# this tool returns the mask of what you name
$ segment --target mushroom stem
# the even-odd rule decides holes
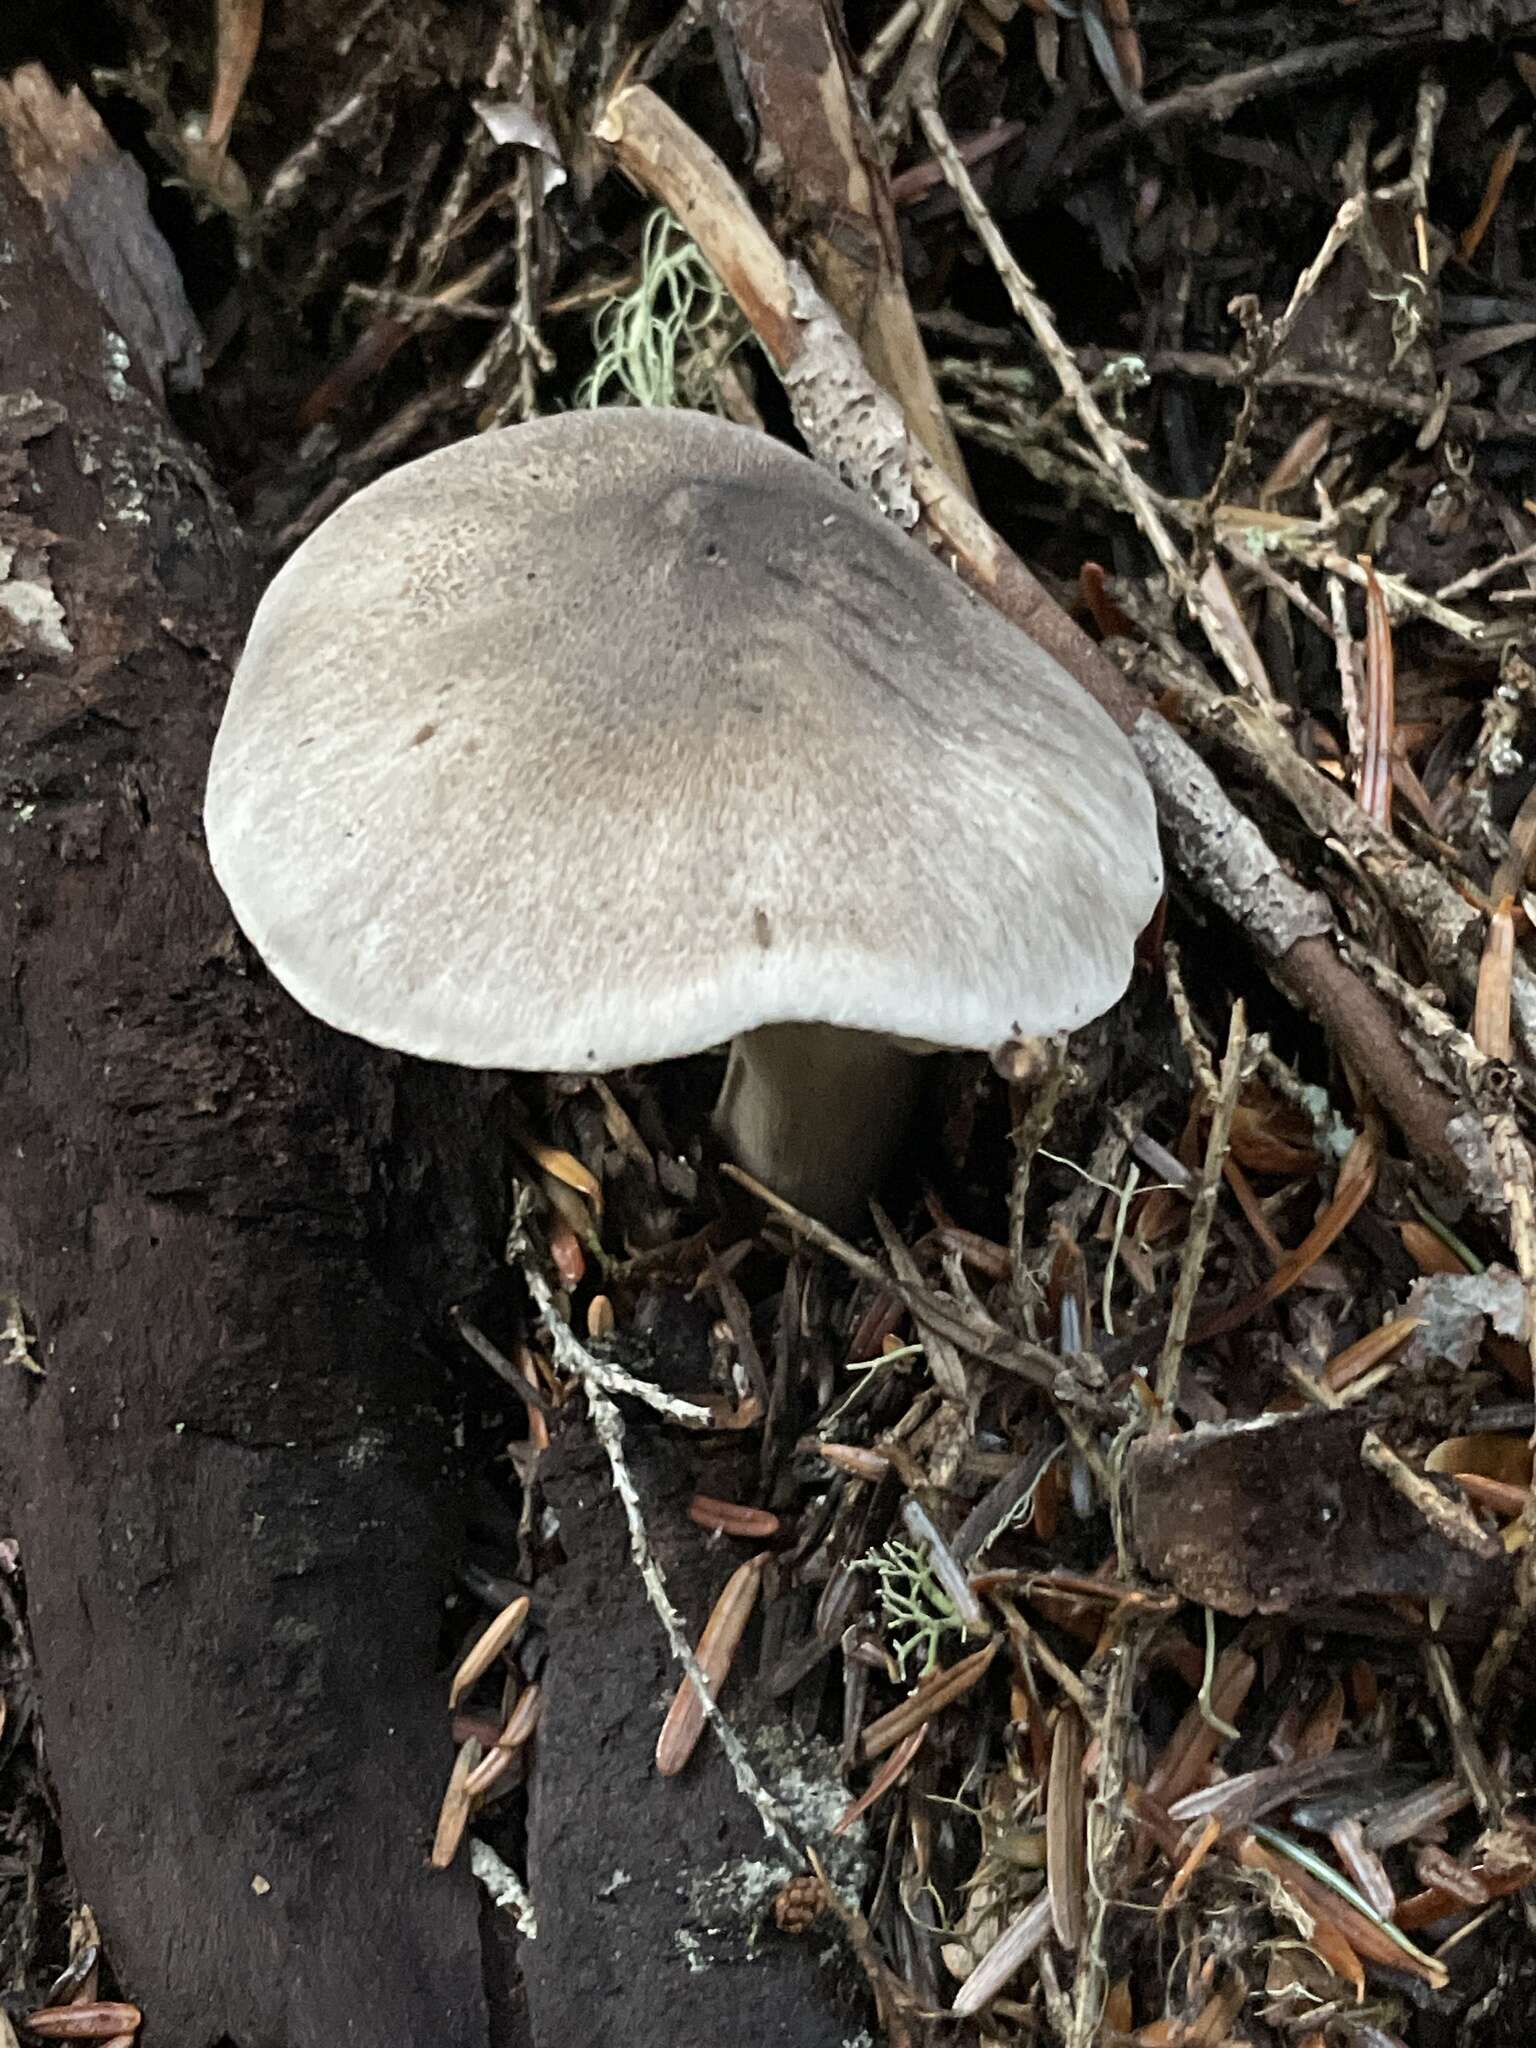
[[[734,1038],[714,1120],[716,1131],[739,1164],[791,1203],[835,1229],[852,1230],[868,1221],[867,1199],[877,1188],[901,1144],[917,1094],[919,1054],[882,1035],[816,1023],[780,1023],[759,1028]]]

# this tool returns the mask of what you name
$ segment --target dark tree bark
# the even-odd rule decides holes
[[[487,1109],[498,1083],[409,1066],[322,1030],[253,968],[208,871],[198,826],[205,763],[252,582],[238,533],[35,203],[19,189],[0,143],[0,1144],[0,1295],[17,1297],[28,1337],[0,1367],[0,1512],[23,1546],[51,1760],[72,1876],[97,1911],[125,1990],[145,2005],[153,2048],[333,2048],[337,2042],[479,2048],[487,2036],[473,1885],[465,1871],[430,1875],[424,1858],[450,1754],[437,1642],[453,1481],[419,1332],[380,1273],[395,1273],[431,1304],[474,1277],[494,1244],[503,1188]]]

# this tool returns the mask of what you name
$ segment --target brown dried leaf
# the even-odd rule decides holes
[[[890,1468],[890,1461],[882,1452],[862,1446],[836,1443],[825,1443],[817,1446],[818,1454],[829,1464],[856,1477],[877,1483]]]
[[[1316,1172],[1320,1159],[1307,1122],[1298,1110],[1268,1089],[1250,1084],[1233,1112],[1230,1149],[1240,1165],[1249,1172],[1292,1178]]]
[[[1332,1200],[1305,1239],[1258,1288],[1228,1309],[1198,1322],[1192,1340],[1203,1342],[1241,1327],[1259,1310],[1290,1290],[1304,1277],[1344,1231],[1363,1206],[1374,1188],[1380,1159],[1381,1137],[1379,1125],[1370,1121],[1355,1140],[1341,1168]]]
[[[1507,139],[1494,158],[1482,198],[1474,219],[1461,236],[1457,253],[1463,263],[1470,261],[1475,254],[1494,218],[1529,131],[1528,126],[1521,124]]]
[[[1186,1711],[1147,1782],[1146,1797],[1164,1811],[1199,1784],[1218,1747],[1227,1739],[1204,1715],[1197,1700]],[[1234,1725],[1257,1675],[1257,1662],[1246,1652],[1232,1645],[1218,1657],[1212,1679],[1210,1705],[1214,1719]]]
[[[1346,1700],[1342,1683],[1336,1677],[1331,1682],[1322,1699],[1307,1718],[1296,1739],[1293,1760],[1296,1764],[1303,1764],[1331,1754],[1336,1746],[1345,1715]]]
[[[985,1674],[998,1650],[996,1639],[982,1649],[924,1680],[906,1701],[868,1726],[861,1741],[861,1756],[868,1762],[881,1755],[971,1690]]]
[[[1329,1361],[1322,1376],[1323,1384],[1335,1393],[1358,1379],[1395,1353],[1421,1325],[1420,1318],[1405,1316],[1383,1324],[1334,1355]]]
[[[737,1567],[720,1594],[699,1639],[696,1654],[712,1700],[718,1697],[758,1598],[766,1554],[762,1554]],[[696,1747],[705,1722],[705,1705],[691,1678],[685,1676],[671,1704],[656,1745],[656,1768],[663,1777],[675,1776],[683,1769]]]
[[[1216,1814],[1207,1817],[1192,1846],[1176,1870],[1174,1877],[1158,1904],[1159,1916],[1165,1915],[1176,1907],[1196,1874],[1221,1836],[1222,1826]]]
[[[460,1746],[442,1800],[429,1861],[432,1868],[442,1870],[449,1868],[458,1854],[473,1806],[469,1783],[482,1759],[481,1743],[472,1735]]]
[[[1219,1986],[1184,2034],[1181,2048],[1224,2048],[1231,2038],[1230,2031],[1248,1996],[1249,1986],[1239,1970],[1229,1967],[1223,1971]]]
[[[1532,1448],[1529,1438],[1515,1434],[1483,1432],[1449,1438],[1436,1445],[1424,1459],[1425,1471],[1442,1475],[1471,1475],[1519,1489],[1528,1488],[1532,1479]]]
[[[1308,481],[1328,451],[1333,431],[1332,415],[1324,413],[1315,417],[1304,427],[1278,459],[1259,487],[1257,500],[1261,506],[1267,505],[1271,500]]]
[[[1469,1269],[1439,1234],[1426,1225],[1415,1220],[1407,1220],[1396,1225],[1405,1250],[1423,1274],[1465,1274]]]
[[[1497,1515],[1524,1517],[1530,1497],[1529,1488],[1511,1486],[1471,1473],[1457,1473],[1452,1475],[1469,1500]]]
[[[1246,1834],[1238,1842],[1238,1859],[1246,1868],[1266,1870],[1300,1901],[1315,1924],[1314,1945],[1324,1954],[1323,1942],[1332,1941],[1336,1953],[1341,1939],[1357,1958],[1396,1970],[1408,1969],[1440,1989],[1450,1976],[1443,1965],[1417,1951],[1397,1944],[1381,1927],[1290,1860],[1273,1852]],[[1398,1927],[1405,1925],[1400,1914]]]
[[[888,1789],[895,1785],[912,1762],[926,1739],[929,1723],[925,1722],[902,1741],[876,1773],[867,1789],[847,1806],[831,1832],[840,1837],[871,1808]]]
[[[776,1538],[783,1528],[780,1518],[772,1512],[696,1493],[690,1500],[687,1511],[690,1520],[703,1529],[749,1540],[766,1541]]]
[[[522,1136],[519,1140],[522,1147],[543,1172],[564,1187],[586,1198],[598,1216],[602,1215],[603,1195],[601,1185],[593,1173],[579,1160],[566,1150],[545,1143],[531,1136]]]
[[[485,1629],[456,1671],[450,1686],[449,1707],[455,1707],[463,1696],[491,1666],[504,1649],[513,1641],[527,1617],[531,1603],[528,1595],[519,1595],[510,1602]]]
[[[217,71],[210,110],[202,141],[211,157],[223,156],[259,48],[262,32],[263,0],[217,0]]]
[[[26,2017],[24,2023],[28,2030],[46,2039],[107,2041],[117,2035],[135,2033],[143,2023],[139,2007],[126,2002],[95,2002],[38,2009]]]

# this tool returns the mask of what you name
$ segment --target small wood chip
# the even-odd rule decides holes
[[[451,1684],[449,1702],[450,1708],[456,1707],[463,1696],[485,1673],[514,1639],[526,1620],[531,1603],[527,1595],[519,1595],[510,1602],[488,1626],[456,1670]]]
[[[770,1512],[696,1493],[690,1501],[687,1513],[693,1522],[704,1529],[750,1540],[764,1541],[774,1539],[781,1533],[781,1519]]]
[[[143,2023],[140,2008],[125,2002],[99,2002],[95,2003],[43,2008],[29,2014],[24,2023],[29,2030],[47,2039],[109,2041],[116,2036],[132,2036]]]

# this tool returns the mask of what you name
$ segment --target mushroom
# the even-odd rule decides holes
[[[280,570],[258,607],[213,751],[204,817],[212,865],[239,923],[280,984],[322,1021],[380,1045],[469,1067],[598,1072],[731,1044],[716,1127],[738,1161],[801,1208],[839,1226],[855,1222],[903,1136],[924,1049],[982,1048],[1079,1026],[1116,1002],[1162,885],[1151,793],[1123,734],[1052,658],[809,460],[761,434],[691,412],[611,410],[555,416],[468,439],[395,469],[333,513]]]

